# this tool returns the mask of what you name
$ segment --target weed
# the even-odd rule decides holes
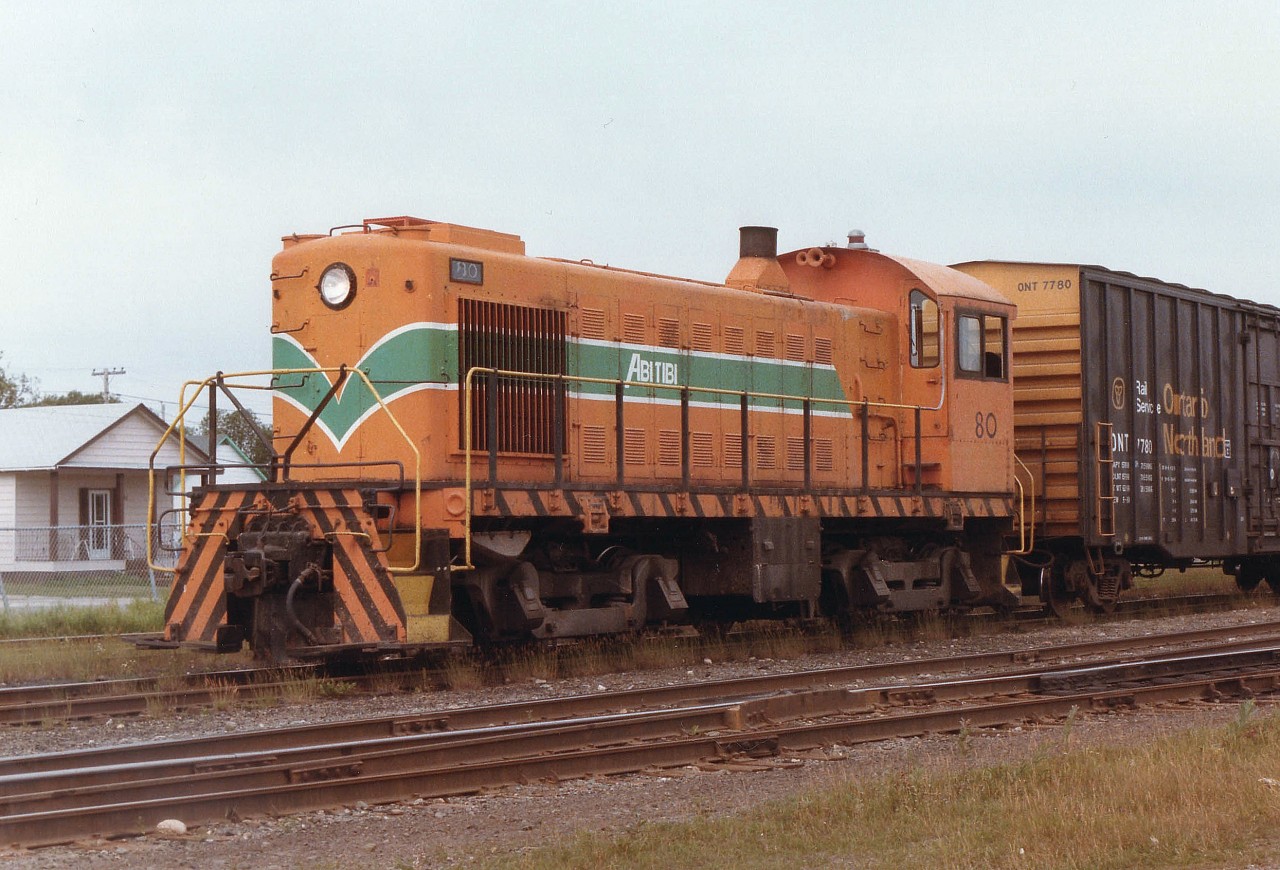
[[[240,686],[223,680],[212,680],[207,688],[210,694],[211,707],[215,710],[224,711],[232,709],[236,706],[240,693]]]
[[[1069,710],[1063,722],[1060,734],[1059,744],[1062,751],[1066,751],[1071,748],[1072,740],[1073,728],[1079,717],[1080,709],[1077,705],[1073,705]]]
[[[1256,703],[1253,698],[1246,698],[1238,707],[1234,719],[1227,727],[1227,739],[1236,742],[1248,739],[1254,736],[1256,732],[1255,723],[1258,710]]]
[[[1124,748],[1104,747],[993,767],[904,771],[875,779],[858,776],[741,814],[706,816],[681,824],[659,823],[641,826],[621,835],[586,834],[540,850],[477,860],[477,867],[530,868],[669,867],[912,866],[1018,868],[1037,867],[1158,868],[1172,866],[1238,866],[1274,863],[1273,834],[1280,817],[1270,778],[1280,766],[1280,720],[1248,713],[1240,714],[1252,732],[1250,741],[1224,747],[1222,737],[1232,729],[1191,731]]]
[[[345,697],[354,693],[355,687],[351,681],[323,677],[316,679],[316,691],[319,697],[332,699]]]
[[[957,747],[960,754],[966,758],[971,758],[974,750],[972,743],[973,730],[969,721],[962,718],[960,729],[957,734]]]

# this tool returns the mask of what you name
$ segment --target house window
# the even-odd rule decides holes
[[[959,313],[956,320],[957,367],[961,376],[997,380],[1007,380],[1007,318],[999,315],[970,313]]]

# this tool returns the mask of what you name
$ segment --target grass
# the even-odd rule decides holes
[[[1133,590],[1126,593],[1125,597],[1143,598],[1203,594],[1240,594],[1234,577],[1223,574],[1219,567],[1192,567],[1184,570],[1171,569],[1156,577],[1133,576]],[[1264,583],[1259,590],[1270,595],[1270,590]]]
[[[917,768],[898,774],[860,781],[855,774],[800,797],[728,817],[703,817],[687,823],[642,824],[621,836],[585,833],[568,843],[520,855],[506,855],[478,866],[536,868],[673,868],[711,866],[754,868],[825,866],[990,868],[1094,868],[1238,866],[1275,857],[1274,836],[1280,820],[1280,718],[1259,716],[1248,703],[1230,725],[1167,736],[1132,747],[1068,750],[1069,738],[1058,742],[1056,751],[1021,762],[981,768]]]
[[[51,680],[87,680],[142,676],[157,676],[177,684],[179,677],[188,671],[248,664],[250,659],[247,653],[215,659],[209,655],[187,650],[141,650],[124,640],[109,636],[125,633],[159,631],[163,619],[164,603],[139,600],[124,606],[73,607],[63,606],[40,610],[0,612],[0,639],[17,642],[0,644],[0,683],[21,683]],[[74,638],[85,636],[108,635],[80,640]]]
[[[123,606],[75,606],[61,605],[43,609],[0,611],[0,639],[43,638],[84,635],[158,631],[162,626],[165,602],[138,599]]]

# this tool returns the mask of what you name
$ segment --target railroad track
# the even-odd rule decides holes
[[[317,674],[313,664],[265,669],[236,669],[184,675],[176,679],[181,685],[171,688],[165,686],[175,678],[142,677],[0,688],[0,725],[38,725],[56,721],[102,717],[137,715],[152,709],[177,710],[214,704],[232,694],[245,698],[279,696],[293,683]]]
[[[1190,654],[1079,665],[1027,668],[979,677],[903,685],[850,687],[875,672],[875,668],[841,668],[451,711],[419,717],[398,717],[150,745],[0,760],[0,841],[37,846],[86,836],[139,833],[170,816],[194,822],[324,808],[359,801],[377,803],[417,796],[444,796],[544,777],[563,778],[697,764],[737,763],[743,757],[774,757],[822,745],[853,743],[1066,715],[1072,709],[1107,709],[1174,700],[1252,696],[1280,689],[1280,637],[1224,640],[1209,631],[1190,633],[1206,645]],[[1016,663],[1064,649],[1002,653]],[[977,667],[972,658],[946,661],[962,667]],[[937,669],[938,660],[915,664]]]
[[[398,674],[422,675],[422,667],[407,659],[402,662],[383,662],[380,670],[372,673],[350,673],[317,664],[264,668],[242,668],[185,675],[178,686],[166,686],[173,678],[134,678],[0,688],[0,725],[42,725],[58,721],[140,715],[151,710],[175,711],[215,705],[233,697],[242,700],[286,696],[301,680],[318,677],[358,687],[363,681],[392,679]],[[1120,602],[1113,618],[1124,618],[1151,612],[1206,612],[1229,608],[1240,603],[1240,595],[1214,593]],[[1021,620],[1035,620],[1041,612],[1034,607],[1016,613]]]

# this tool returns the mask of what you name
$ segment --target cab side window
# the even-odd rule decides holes
[[[956,319],[957,327],[956,341],[958,371],[961,376],[995,380],[1006,380],[1008,371],[1007,318],[999,315],[972,313],[959,313]]]
[[[939,339],[940,329],[939,308],[937,302],[927,296],[921,290],[911,290],[909,297],[909,328],[910,362],[913,367],[920,368],[936,367],[940,361]]]

